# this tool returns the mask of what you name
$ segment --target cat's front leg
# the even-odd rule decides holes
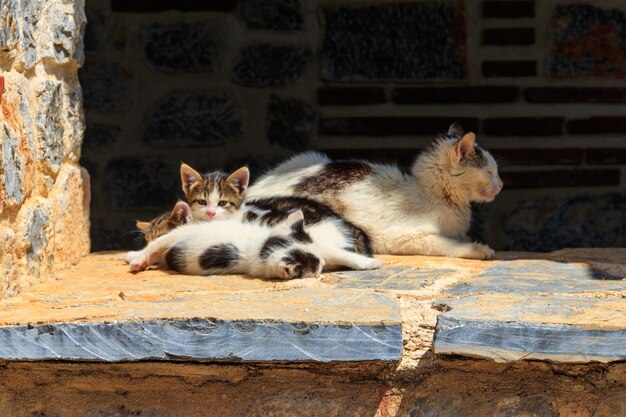
[[[426,235],[414,235],[400,236],[394,239],[388,240],[382,248],[376,247],[376,252],[403,255],[413,255],[453,257],[471,259],[491,259],[495,256],[495,252],[486,245],[472,242],[463,242],[443,236],[434,234]]]
[[[343,249],[331,248],[325,250],[324,257],[326,260],[326,264],[327,268],[333,268],[341,266],[356,270],[363,270],[378,269],[382,267],[383,262],[378,259],[370,257]]]

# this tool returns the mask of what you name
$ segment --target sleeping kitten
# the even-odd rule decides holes
[[[243,221],[272,225],[287,218],[290,213],[299,210],[304,212],[308,229],[313,241],[322,248],[323,256],[327,264],[327,271],[342,266],[354,269],[372,269],[382,267],[382,262],[371,257],[372,252],[369,238],[365,232],[346,220],[330,208],[310,199],[285,197],[287,198],[262,199],[241,205],[249,180],[249,171],[245,166],[229,176],[218,171],[203,176],[184,163],[181,167],[181,179],[183,183],[183,189],[193,210],[193,202],[198,200],[200,191],[209,199],[207,205],[196,205],[196,210],[192,215],[195,221],[199,216],[205,220],[224,219],[236,219]],[[217,214],[208,216],[201,210],[232,197],[231,203],[223,205],[217,204]],[[220,212],[220,205],[225,209]]]
[[[314,244],[304,228],[303,214],[300,210],[291,214],[282,222],[272,227],[258,224],[242,223],[237,220],[222,220],[192,224],[181,226],[149,243],[147,247],[140,251],[128,253],[126,259],[132,271],[136,272],[146,269],[149,264],[165,264],[168,268],[184,274],[201,275],[224,274],[246,274],[259,277],[288,279],[319,275],[324,267],[324,261],[320,254],[320,248]]]
[[[332,161],[322,154],[310,152],[295,156],[261,177],[246,193],[246,201],[268,198],[291,196],[307,197],[323,203],[365,231],[371,237],[374,253],[445,256],[478,259],[490,259],[495,252],[486,245],[470,242],[467,233],[471,219],[471,204],[477,202],[491,202],[504,186],[498,175],[497,165],[490,153],[476,145],[474,133],[465,134],[459,124],[450,125],[447,135],[440,135],[430,148],[417,158],[409,175],[403,173],[394,165],[386,165],[360,161]]]
[[[194,221],[206,221],[220,218],[239,209],[243,199],[243,194],[248,186],[249,178],[249,171],[247,167],[240,168],[230,175],[217,171],[201,175],[187,164],[182,164],[180,170],[182,188],[191,210]]]
[[[149,222],[137,221],[136,225],[139,230],[143,232],[146,242],[149,242],[181,225],[189,223],[192,221],[191,209],[187,203],[178,201],[172,210],[161,215]]]

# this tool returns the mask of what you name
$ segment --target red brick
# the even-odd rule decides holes
[[[318,103],[321,105],[357,105],[378,104],[386,102],[385,93],[384,89],[380,87],[344,87],[326,86],[320,88],[318,91]]]
[[[492,28],[483,30],[483,45],[531,45],[535,43],[535,33],[534,28]]]
[[[232,0],[178,0],[174,1],[168,0],[111,0],[111,9],[116,12],[146,13],[161,12],[174,10],[183,12],[198,11],[227,11],[234,10],[237,2]]]
[[[560,117],[537,117],[533,118],[529,117],[514,117],[510,118],[498,118],[486,119],[483,123],[484,133],[489,135],[504,136],[556,136],[561,134],[564,119]]]
[[[568,121],[567,125],[569,134],[603,134],[626,133],[626,117],[619,117],[594,117],[583,119],[576,119]]]
[[[505,185],[505,189],[528,188],[549,188],[572,187],[607,186],[614,186],[620,184],[620,171],[617,169],[602,169],[598,170],[586,169],[581,170],[552,170],[530,171],[507,171],[499,173]]]
[[[535,8],[534,1],[484,1],[482,6],[482,16],[486,18],[531,18],[535,16]]]
[[[626,148],[605,149],[587,149],[587,161],[589,164],[608,165],[626,165]]]
[[[393,101],[398,104],[447,103],[490,103],[513,102],[518,99],[520,90],[518,87],[510,86],[485,86],[481,87],[403,87],[394,89]]]
[[[601,87],[538,87],[534,88],[527,88],[523,94],[527,102],[548,103],[560,103],[583,102],[589,103],[593,102],[602,103],[609,103],[626,102],[626,88],[609,87],[605,88]]]
[[[320,120],[320,134],[325,135],[348,136],[399,136],[422,135],[433,136],[441,132],[445,132],[451,124],[456,121],[462,125],[466,131],[472,131],[476,132],[478,128],[478,119],[472,118],[430,117],[410,117],[357,117],[335,118],[325,118]]]
[[[536,68],[536,61],[486,61],[482,63],[482,72],[484,77],[524,77],[535,76],[537,75]]]
[[[585,153],[583,149],[549,149],[534,148],[530,149],[489,149],[500,165],[508,166],[511,165],[579,165],[583,163]]]

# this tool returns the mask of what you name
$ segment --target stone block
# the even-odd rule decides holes
[[[205,146],[214,146],[230,142],[239,136],[242,130],[242,123],[241,104],[238,96],[234,92],[214,90],[178,90],[170,93],[157,102],[148,115],[145,130],[143,136],[143,141],[151,146],[172,147]]]
[[[63,160],[64,154],[63,140],[65,127],[62,122],[63,113],[62,92],[62,88],[60,83],[51,81],[45,81],[36,86],[37,104],[34,121],[39,141],[37,149],[37,159],[45,166],[45,170],[53,174],[57,173]]]
[[[555,7],[552,16],[552,43],[549,70],[551,77],[566,78],[591,76],[598,77],[613,77],[622,78],[626,77],[626,9],[608,9],[585,4],[562,4]]]
[[[580,194],[567,197],[547,197],[524,201],[507,215],[504,226],[506,241],[505,249],[510,250],[540,251],[544,252],[558,249],[564,247],[620,247],[626,245],[626,222],[623,215],[623,209],[626,205],[626,195],[618,193],[596,195]]]
[[[222,19],[209,20],[193,22],[180,22],[169,24],[154,23],[143,28],[141,34],[144,44],[144,55],[148,64],[157,70],[168,73],[192,73],[203,72],[208,73],[218,71],[224,59],[227,28]]]
[[[291,150],[296,151],[302,151],[310,147],[312,137],[314,137],[316,129],[317,115],[312,106],[305,102],[297,99],[283,98],[276,95],[271,95],[267,115],[267,136],[270,143],[274,143]]]
[[[88,124],[85,132],[85,136],[83,144],[85,149],[82,153],[92,151],[100,151],[110,149],[116,145],[119,140],[122,131],[120,127],[99,123],[95,123],[91,124]]]
[[[304,26],[304,20],[302,12],[301,0],[240,0],[238,3],[238,12],[248,28],[253,29],[285,31],[301,30]]]
[[[74,61],[81,65],[84,59],[82,37],[86,20],[83,10],[83,2],[48,2],[41,0],[14,0],[1,3],[0,14],[3,18],[0,27],[0,49],[11,50],[26,68],[31,68],[43,59],[48,58],[59,64],[63,64]]]
[[[461,1],[447,1],[445,2],[411,3],[398,3],[368,6],[344,6],[327,8],[323,10],[325,31],[321,54],[322,78],[335,81],[362,82],[382,80],[419,81],[432,79],[457,80],[465,78],[467,73],[465,11]]]
[[[76,263],[90,252],[89,231],[90,189],[89,175],[85,169],[67,164],[60,171],[53,188],[48,198],[52,203],[52,216],[54,222],[53,249],[56,269],[64,268]]]
[[[118,112],[123,110],[127,105],[129,98],[129,81],[130,75],[123,69],[121,65],[114,63],[102,63],[90,61],[79,72],[79,76],[83,91],[84,105],[85,110],[91,110],[101,112]]]
[[[160,160],[150,159],[143,157],[128,157],[109,161],[106,165],[103,177],[104,190],[108,207],[112,209],[143,208],[150,208],[158,210],[164,210],[171,206],[173,200],[180,190],[180,181],[178,165],[173,163],[168,164]]]
[[[311,63],[313,56],[310,48],[299,46],[280,46],[263,43],[245,47],[241,52],[241,55],[234,69],[235,82],[242,85],[257,87],[281,87],[294,84],[302,76]]]
[[[19,140],[9,129],[6,125],[3,128],[2,152],[0,153],[2,163],[0,172],[3,185],[2,192],[0,196],[1,205],[0,206],[0,214],[5,206],[20,205],[24,200],[24,171],[23,173],[24,160],[18,149]]]

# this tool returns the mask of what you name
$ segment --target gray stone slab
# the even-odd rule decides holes
[[[545,260],[529,260],[506,261],[488,267],[477,276],[452,286],[447,292],[454,295],[472,294],[483,292],[541,293],[578,293],[586,291],[626,291],[626,283],[621,276],[615,276],[587,265],[574,263],[564,263]]]
[[[0,327],[0,360],[38,360],[129,361],[163,359],[217,360],[242,361],[358,361],[373,360],[394,361],[399,360],[402,350],[402,334],[400,325],[370,325],[366,326],[242,321],[223,321],[204,319],[189,319],[185,320],[149,320],[136,322],[88,323],[63,323],[33,326],[10,326]]]
[[[592,361],[605,362],[626,360],[626,329],[594,329],[587,326],[560,324],[529,323],[513,321],[475,320],[440,315],[436,327],[434,349],[436,354],[449,354],[489,358],[501,362],[527,359],[550,360],[561,362],[578,362],[583,363]]]
[[[426,268],[420,269],[412,267],[402,266],[392,266],[390,267],[384,267],[378,270],[354,271],[344,271],[333,274],[338,279],[336,286],[340,288],[370,289],[408,291],[421,289],[438,279],[457,272],[452,269],[434,269]]]

